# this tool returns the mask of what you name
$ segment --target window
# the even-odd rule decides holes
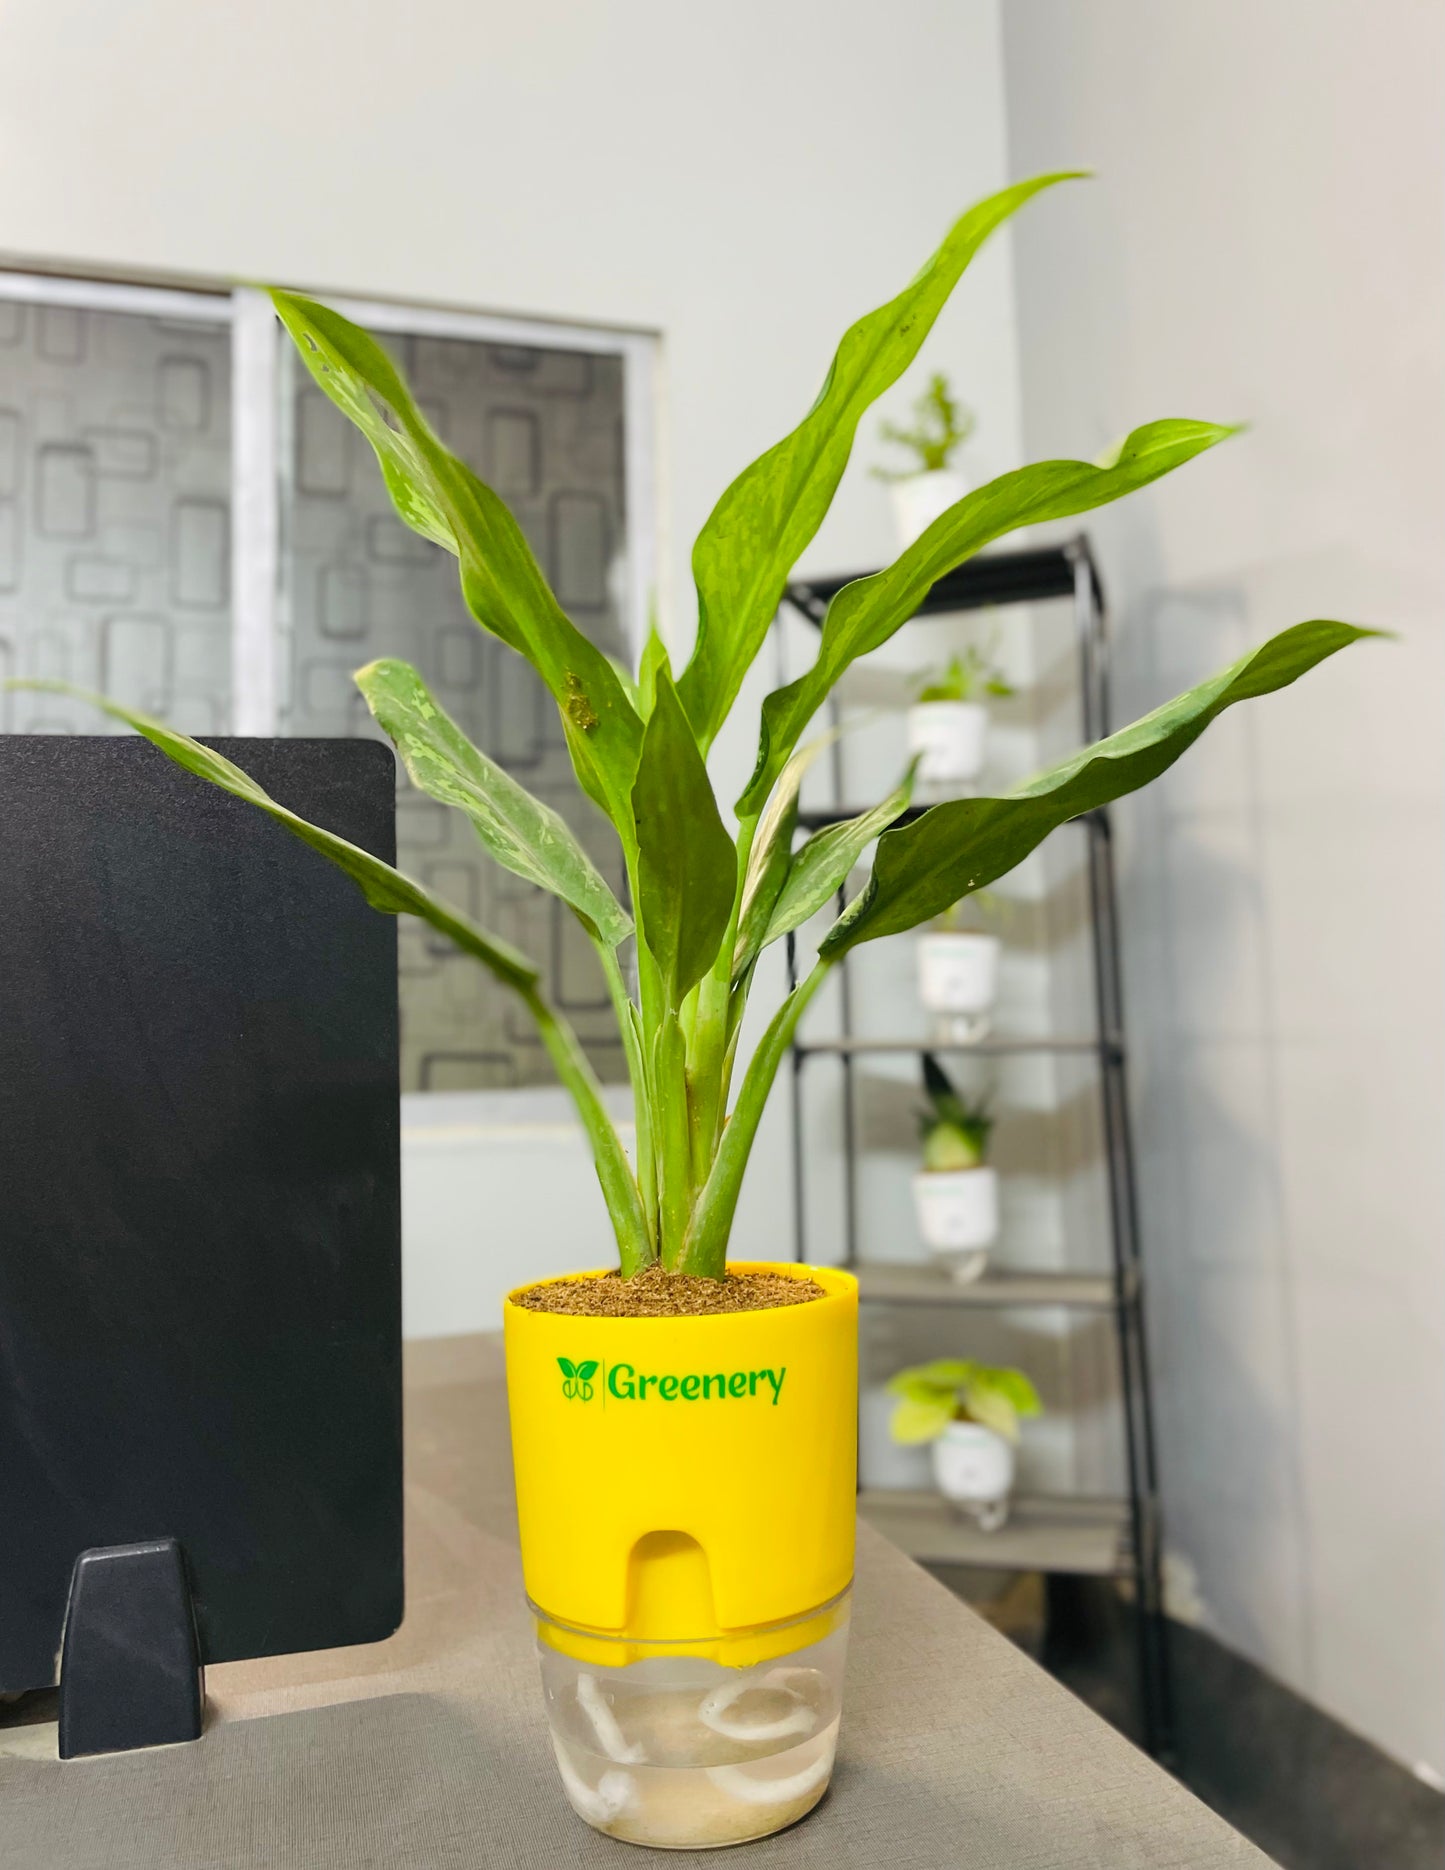
[[[231,361],[228,325],[215,318],[215,303],[196,296],[205,315],[180,315],[187,302],[167,293],[151,314],[18,297],[0,297],[0,674],[71,682],[104,691],[197,733],[227,731],[231,711]],[[107,732],[93,710],[52,695],[11,693],[0,697],[0,725],[11,731]]]
[[[0,674],[69,681],[106,691],[195,733],[375,734],[349,676],[380,654],[412,660],[468,734],[568,819],[620,894],[624,886],[613,836],[575,784],[555,709],[529,665],[471,621],[459,597],[454,562],[395,520],[369,448],[312,384],[258,293],[188,293],[0,274]],[[631,660],[652,587],[651,339],[338,300],[395,351],[437,431],[508,499],[568,615],[611,654]],[[597,962],[574,920],[549,896],[496,869],[460,817],[414,791],[399,768],[399,864],[537,958],[605,1082],[626,1076]],[[550,1066],[511,997],[431,932],[404,920],[400,932],[404,1090],[515,1089],[551,1080]],[[5,731],[112,732],[83,705],[45,694],[10,694],[0,703]]]

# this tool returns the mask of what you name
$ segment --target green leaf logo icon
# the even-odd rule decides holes
[[[586,1401],[591,1400],[593,1392],[590,1380],[600,1367],[598,1359],[577,1363],[559,1355],[557,1362],[563,1377],[562,1389],[565,1398]]]

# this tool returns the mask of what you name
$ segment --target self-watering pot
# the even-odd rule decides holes
[[[932,1459],[936,1485],[945,1499],[977,1520],[983,1531],[995,1531],[1005,1523],[1015,1470],[1015,1450],[1010,1442],[992,1429],[972,1421],[952,1421],[932,1443]]]
[[[974,701],[937,700],[915,702],[907,711],[907,742],[909,753],[918,757],[917,780],[930,785],[953,784],[976,781],[984,765],[988,718],[986,706]]]
[[[925,1244],[948,1263],[954,1278],[964,1283],[981,1275],[999,1231],[998,1178],[993,1167],[980,1166],[956,1171],[920,1171],[913,1176],[912,1183],[919,1229]]]
[[[1001,942],[992,934],[959,931],[939,931],[922,935],[917,942],[918,993],[925,1009],[935,1015],[941,1039],[968,1043],[986,1035],[997,994]]]
[[[911,475],[893,482],[890,490],[900,545],[904,550],[914,543],[941,514],[970,492],[970,483],[956,471],[944,468]]]
[[[856,1467],[857,1283],[838,1270],[739,1265],[733,1269],[813,1278],[826,1296],[796,1306],[686,1317],[602,1317],[505,1307],[507,1374],[525,1591],[536,1619],[548,1721],[565,1792],[580,1817],[609,1834],[639,1844],[690,1849],[763,1837],[803,1816],[825,1792],[836,1747],[854,1544]]]

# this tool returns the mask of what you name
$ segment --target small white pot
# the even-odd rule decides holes
[[[907,742],[910,755],[919,755],[917,774],[920,781],[953,783],[977,780],[984,764],[989,711],[980,702],[930,701],[916,703],[907,710]]]
[[[945,1038],[967,1040],[982,1037],[988,1029],[989,1015],[996,1001],[1001,943],[996,936],[974,932],[941,932],[922,935],[917,942],[918,990],[924,1009],[940,1016]]]
[[[1015,1471],[1015,1452],[1012,1444],[995,1431],[975,1422],[953,1421],[932,1444],[932,1457],[936,1486],[947,1501],[968,1511],[985,1531],[997,1530],[1006,1520]]]
[[[900,544],[904,549],[913,544],[941,514],[971,491],[970,484],[962,475],[950,468],[920,473],[893,483],[890,489]]]
[[[955,1171],[920,1171],[913,1176],[913,1190],[919,1227],[923,1240],[932,1251],[950,1260],[954,1278],[966,1283],[983,1272],[989,1248],[997,1238],[999,1226],[998,1179],[992,1167],[984,1167]]]

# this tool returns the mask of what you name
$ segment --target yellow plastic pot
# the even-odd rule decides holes
[[[857,1282],[840,1270],[737,1264],[734,1269],[814,1278],[826,1297],[789,1308],[682,1318],[594,1318],[505,1306],[507,1377],[525,1589],[536,1615],[554,1741],[568,1797],[589,1823],[638,1842],[695,1846],[762,1835],[799,1816],[821,1797],[832,1762],[856,1523]]]

